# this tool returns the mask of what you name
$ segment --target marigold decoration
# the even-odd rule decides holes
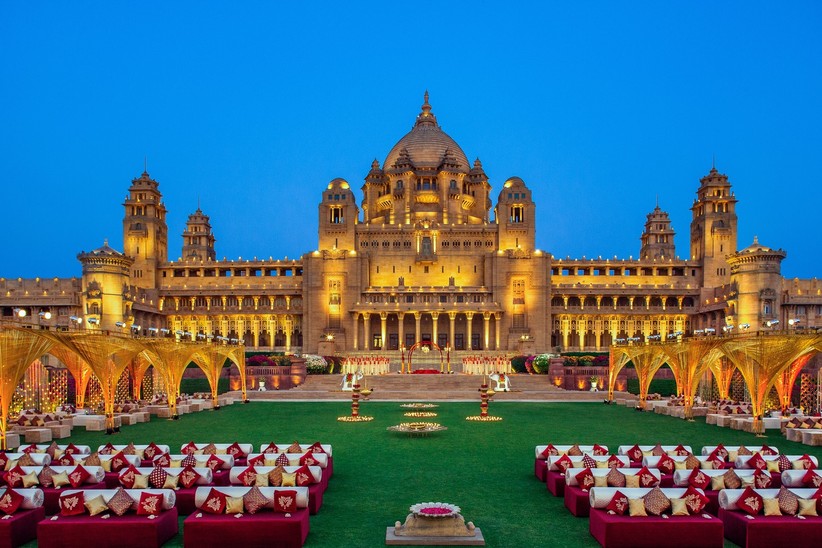
[[[387,430],[390,431],[410,434],[419,435],[426,435],[429,433],[447,430],[447,428],[438,423],[428,422],[414,422],[410,423],[401,423],[397,425],[388,427]]]
[[[432,518],[442,518],[454,516],[460,513],[461,511],[460,507],[449,503],[433,502],[429,502],[425,503],[420,503],[412,505],[409,509],[411,513],[417,516]]]

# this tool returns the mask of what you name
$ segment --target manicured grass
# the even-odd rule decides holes
[[[205,393],[211,393],[211,388],[207,379],[203,378],[183,378],[181,381],[180,392],[184,394]],[[230,390],[229,379],[225,378],[220,378],[218,381],[218,394],[222,394]]]
[[[183,416],[178,422],[154,419],[149,423],[125,427],[121,433],[113,436],[76,430],[70,441],[96,446],[105,442],[166,443],[176,448],[187,442],[251,442],[257,450],[260,443],[300,441],[307,444],[318,440],[333,445],[335,469],[318,516],[312,516],[307,547],[351,547],[384,546],[385,528],[405,519],[410,504],[438,500],[459,505],[466,519],[482,529],[489,547],[599,546],[588,532],[588,519],[574,517],[565,509],[562,499],[553,497],[532,473],[535,444],[603,443],[614,451],[619,444],[689,444],[698,452],[703,445],[726,444],[760,447],[764,441],[789,454],[812,454],[822,459],[822,449],[789,442],[775,432],[764,440],[743,432],[673,418],[602,403],[491,403],[490,413],[505,418],[499,423],[465,422],[465,416],[479,414],[479,404],[441,403],[435,419],[416,419],[440,422],[449,430],[417,439],[386,431],[386,427],[408,421],[398,403],[364,402],[360,413],[376,417],[369,423],[338,423],[336,417],[350,413],[350,406],[343,403],[251,402]],[[182,546],[181,534],[168,546]]]
[[[676,381],[673,379],[652,379],[649,386],[649,394],[657,393],[664,397],[668,397],[677,393]],[[627,381],[627,391],[632,394],[639,394],[639,380],[634,378],[629,378]]]

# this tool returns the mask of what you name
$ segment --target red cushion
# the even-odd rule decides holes
[[[224,494],[212,488],[209,493],[201,508],[204,512],[215,514],[221,514],[225,513],[227,498]]]
[[[762,470],[767,468],[767,464],[765,460],[764,460],[759,452],[757,452],[749,459],[747,465],[749,468],[753,468],[757,469]]]
[[[79,448],[72,443],[70,443],[67,447],[65,451],[66,454],[75,454],[75,453],[79,454],[80,452]]]
[[[8,458],[4,453],[0,453],[0,470],[5,469],[6,464],[7,464],[9,459]]]
[[[122,469],[127,467],[129,463],[126,457],[122,451],[112,457],[111,462],[111,472],[117,472]]]
[[[141,492],[139,501],[138,502],[137,515],[159,515],[162,510],[162,506],[163,496],[160,494],[156,494],[145,492]]]
[[[9,487],[5,491],[0,497],[0,510],[6,514],[12,514],[19,508],[23,501],[24,497]]]
[[[594,477],[589,467],[584,469],[584,470],[574,476],[576,479],[580,488],[586,490],[595,485]]]
[[[803,476],[802,482],[805,487],[816,488],[822,486],[822,476],[821,476],[811,469]]]
[[[169,453],[164,453],[159,456],[152,462],[155,467],[169,467],[171,462]],[[196,458],[195,461],[196,463]]]
[[[247,463],[250,465],[264,465],[265,463],[265,454],[261,454],[248,460]]]
[[[780,472],[792,469],[792,464],[788,458],[788,457],[784,455],[780,455],[777,460]]]
[[[168,474],[163,468],[159,467],[155,467],[152,471],[149,476],[149,484],[153,487],[158,489],[162,488],[165,483]]]
[[[317,461],[314,457],[312,452],[310,450],[302,455],[299,460],[300,465],[309,465],[307,466],[317,465]]]
[[[220,468],[224,465],[224,461],[215,455],[213,453],[206,462],[206,466],[210,468],[213,472],[214,471]]]
[[[621,459],[616,455],[612,455],[608,460],[608,467],[611,468],[615,468],[622,467],[623,463]]]
[[[181,464],[182,467],[189,466],[193,467],[197,467],[197,460],[194,455],[188,455],[182,459]]]
[[[611,500],[605,508],[606,510],[614,513],[618,515],[624,515],[628,508],[628,497],[619,491],[616,491],[614,495]]]
[[[816,468],[816,467],[812,460],[810,456],[806,454],[805,454],[797,460],[802,461],[803,461],[805,470],[806,469],[812,469]]]
[[[129,465],[119,476],[119,481],[122,486],[128,489],[134,488],[133,487],[136,476],[140,473],[134,465]]]
[[[765,444],[764,443],[762,447],[759,452],[763,455],[773,456],[779,454],[771,448]]]
[[[274,453],[278,453],[281,451],[275,443],[271,442],[262,452],[264,454]]]
[[[682,497],[686,502],[689,513],[693,514],[697,514],[701,513],[709,501],[708,497],[698,491],[690,485]]]
[[[318,442],[313,443],[309,448],[310,451],[314,453],[326,453],[324,449],[323,449],[321,444],[318,440]]]
[[[70,472],[68,476],[69,477],[69,481],[72,487],[77,488],[81,485],[90,477],[90,473],[82,466],[78,465],[75,469]]]
[[[29,454],[37,451],[37,444],[34,444],[34,443],[22,449],[22,453]]]
[[[236,442],[228,446],[226,450],[226,454],[230,455],[236,458],[245,455],[237,442]]]
[[[277,490],[274,495],[274,512],[295,512],[297,509],[297,492],[292,490]]]
[[[817,501],[817,510],[818,514],[822,515],[822,487],[820,487],[814,494],[809,497],[809,499],[816,499]]]
[[[636,475],[639,476],[639,483],[642,488],[652,487],[658,484],[657,478],[651,472],[647,467],[643,466]]]
[[[60,514],[66,516],[81,515],[85,513],[85,507],[84,505],[85,501],[83,491],[79,491],[71,494],[62,494],[59,496],[58,503],[60,510]]]
[[[179,475],[179,482],[182,487],[187,489],[193,487],[200,478],[201,476],[194,468],[190,466],[185,466],[181,471]]]
[[[688,478],[688,484],[697,488],[703,489],[710,484],[711,480],[710,477],[705,474],[698,468],[694,468]]]
[[[16,465],[6,473],[4,478],[7,484],[12,487],[22,487],[22,479],[26,474],[23,470],[19,465]]]
[[[313,476],[307,465],[303,465],[295,471],[296,477],[296,485],[301,487],[311,485],[314,481]]]
[[[106,443],[99,451],[99,454],[104,455],[111,455],[114,450],[114,446],[109,442],[110,443]]]
[[[773,479],[769,473],[759,469],[754,472],[754,487],[761,489],[766,489],[771,487],[773,483]]]
[[[75,461],[72,455],[68,454],[65,454],[59,458],[56,463],[57,465],[66,466],[70,466],[75,464]]]
[[[154,442],[150,442],[144,451],[144,455],[145,459],[150,460],[163,452],[159,448]]]
[[[635,445],[629,449],[626,453],[630,460],[634,462],[641,461],[643,456],[642,450],[640,449],[638,445]]]
[[[193,442],[189,442],[188,444],[181,449],[182,454],[193,454],[197,449],[197,445]]]
[[[685,449],[682,444],[678,444],[674,450],[677,456],[686,456],[690,454],[690,452]]]
[[[673,474],[675,467],[675,461],[671,457],[666,454],[661,456],[658,462],[657,467],[662,473],[667,474]]]
[[[763,507],[763,500],[761,496],[749,486],[743,491],[736,504],[739,508],[750,515],[755,515],[759,514]]]
[[[253,465],[244,470],[237,476],[241,483],[245,486],[250,486],[254,485],[256,481],[256,477],[257,473]]]
[[[566,469],[572,466],[572,461],[566,454],[557,459],[554,464],[560,472],[564,473]]]

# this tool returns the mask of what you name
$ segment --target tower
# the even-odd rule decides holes
[[[781,271],[781,263],[787,255],[785,251],[772,249],[759,243],[755,236],[753,243],[748,247],[730,255],[727,261],[730,267],[731,296],[728,300],[728,310],[725,321],[739,329],[744,325],[748,325],[750,330],[759,330],[765,328],[766,322],[779,319],[781,315],[780,310],[782,280]]]
[[[645,229],[641,237],[640,259],[670,259],[675,257],[674,232],[671,226],[671,222],[668,213],[661,210],[658,203],[654,210],[647,215],[647,219],[645,225]]]
[[[531,192],[519,177],[511,177],[505,182],[499,196],[495,218],[498,225],[499,240],[498,245],[498,250],[522,250],[529,253],[535,249],[535,222],[536,218],[535,205],[531,197]]]
[[[130,288],[130,271],[135,260],[109,247],[106,240],[103,246],[89,252],[81,252],[76,256],[82,265],[82,300],[83,312],[91,329],[120,330],[115,324],[119,322],[133,323],[132,307],[133,299]]]
[[[216,259],[216,254],[214,246],[215,242],[215,238],[212,232],[209,216],[205,215],[198,206],[198,209],[188,217],[186,224],[186,228],[182,235],[183,239],[182,256],[183,260],[191,260],[208,261]]]
[[[336,178],[329,183],[323,194],[319,209],[319,250],[327,251],[342,250],[355,250],[355,227],[358,222],[359,211],[357,206],[355,197],[348,182],[341,178]]]
[[[131,274],[131,283],[140,288],[153,288],[157,286],[157,268],[159,264],[167,261],[167,250],[168,240],[166,220],[166,211],[158,186],[158,182],[153,180],[145,170],[140,177],[133,179],[123,206],[125,210],[123,230],[124,254],[134,259]]]
[[[700,180],[701,184],[697,192],[697,197],[692,206],[690,260],[702,263],[702,276],[701,285],[705,288],[714,288],[729,283],[730,277],[726,257],[737,250],[737,216],[735,212],[736,199],[731,190],[731,186],[726,175],[719,173],[713,166],[709,173]]]

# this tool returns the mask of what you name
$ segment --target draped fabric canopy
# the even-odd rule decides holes
[[[694,398],[699,384],[699,380],[712,363],[719,357],[719,347],[722,340],[712,337],[660,345],[666,362],[672,370],[677,383],[677,393],[684,397],[685,419],[692,419]]]
[[[220,376],[226,360],[233,362],[238,368],[240,376],[242,395],[243,400],[246,401],[246,376],[244,354],[244,349],[241,347],[235,347],[212,345],[202,345],[193,356],[193,361],[204,373],[209,383],[211,390],[212,402],[215,409],[219,407],[217,398],[218,394],[218,384]]]
[[[75,380],[76,388],[76,394],[75,403],[77,409],[83,409],[85,405],[85,394],[90,380],[93,375],[92,369],[81,357],[64,346],[58,346],[53,347],[49,352],[64,364],[67,370]]]

